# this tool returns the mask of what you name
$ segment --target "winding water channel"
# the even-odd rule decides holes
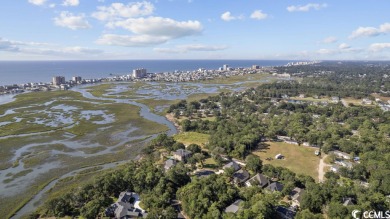
[[[120,99],[100,97],[94,96],[81,87],[71,89],[82,94],[86,98],[93,100],[109,100],[118,103],[122,103],[134,105],[140,108],[139,114],[146,119],[166,126],[170,129],[166,132],[169,136],[177,133],[176,127],[169,121],[165,117],[152,113],[147,106],[129,99]],[[55,180],[52,181],[41,190],[18,211],[16,213],[11,219],[16,219],[34,211],[36,207],[35,205],[41,200],[45,193],[55,186],[58,181],[67,177],[73,176],[84,170],[93,167],[98,167],[105,169],[113,168],[119,164],[127,162],[128,161],[122,161],[118,162],[110,163],[105,164],[81,168],[65,174]],[[23,182],[34,180],[35,177],[48,171],[60,167],[60,162],[52,162],[40,165],[32,170],[33,171],[25,176],[17,179],[13,183],[12,188],[0,181],[0,190],[3,194],[8,195],[13,193],[25,186]],[[55,150],[50,151],[52,155],[63,154],[78,157],[89,157],[111,153],[118,147],[129,141],[137,140],[145,138],[147,136],[138,136],[136,137],[129,137],[121,141],[114,145],[96,153],[88,154],[78,150],[71,151],[67,152]],[[8,174],[14,174],[19,172],[25,170],[22,158],[24,153],[32,148],[43,144],[33,143],[24,146],[15,151],[12,161],[20,160],[18,166],[6,169],[7,170],[0,171],[0,175],[4,176]],[[72,149],[77,149],[81,145],[67,140],[57,140],[49,143],[52,144],[62,144]],[[130,129],[120,134],[124,136],[128,136],[132,132],[136,130],[136,128],[128,128]],[[6,99],[2,104],[12,102],[12,97]],[[89,145],[89,147],[95,147],[99,145]],[[156,136],[152,135],[152,137],[146,139],[149,140]]]

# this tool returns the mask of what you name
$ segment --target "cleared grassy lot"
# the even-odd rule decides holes
[[[252,153],[260,157],[264,164],[271,164],[271,165],[284,167],[289,169],[297,174],[303,174],[311,176],[314,179],[318,180],[318,174],[319,158],[314,154],[317,149],[308,147],[289,144],[282,142],[265,142],[264,147]],[[282,154],[285,158],[280,160],[275,159],[275,155]],[[272,158],[272,160],[266,160],[266,158]]]
[[[201,133],[193,132],[183,132],[174,136],[174,139],[177,141],[181,142],[186,145],[193,144],[197,144],[202,147],[207,143],[210,136],[211,135]]]

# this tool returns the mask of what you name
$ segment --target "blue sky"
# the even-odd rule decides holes
[[[341,60],[390,60],[390,0],[354,0],[294,1],[280,0],[276,1],[266,0],[162,0],[140,1],[100,0],[3,0],[0,10],[0,60],[71,60],[80,59],[84,60],[105,59],[252,59]]]

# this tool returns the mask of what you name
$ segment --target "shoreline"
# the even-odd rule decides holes
[[[175,121],[178,121],[173,117],[172,113],[168,113],[164,115],[166,116],[165,117],[169,122],[173,123],[173,124],[176,128],[178,132],[177,134],[181,133],[182,131],[179,124]]]

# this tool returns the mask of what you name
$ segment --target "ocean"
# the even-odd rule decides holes
[[[277,66],[284,65],[292,61],[284,60],[114,60],[105,60],[103,61],[0,61],[0,85],[22,84],[32,82],[50,82],[53,76],[64,76],[66,80],[70,80],[74,76],[80,76],[85,79],[108,77],[111,75],[122,75],[131,74],[133,69],[140,68],[146,68],[148,73],[171,72],[176,70],[187,71],[195,70],[200,68],[211,69],[217,69],[227,63],[231,67],[249,67],[253,65],[266,66]]]

